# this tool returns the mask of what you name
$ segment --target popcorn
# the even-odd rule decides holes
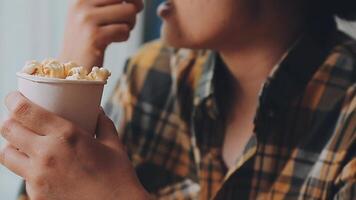
[[[88,77],[92,80],[99,80],[103,81],[108,79],[109,76],[111,76],[111,74],[107,69],[101,68],[95,66],[89,74]]]
[[[37,61],[30,61],[26,63],[21,72],[27,74],[37,76],[52,78],[64,79],[71,80],[78,80],[99,81],[106,81],[111,75],[108,69],[100,68],[95,66],[90,73],[83,67],[73,62],[69,62],[63,64],[58,61],[54,59],[47,59],[41,63]]]
[[[25,66],[23,67],[22,72],[26,73],[27,74],[33,74],[42,72],[43,68],[42,69],[42,64],[37,61],[33,60],[31,61],[26,62]]]
[[[55,78],[59,78],[63,79],[66,78],[65,68],[64,65],[59,62],[55,60],[47,60],[42,63],[43,67],[43,72],[45,77]]]
[[[88,74],[86,70],[82,67],[75,67],[71,69],[70,69],[67,75],[66,79],[71,80],[89,80],[89,76],[86,74]],[[90,80],[94,80],[96,79],[92,79]],[[103,79],[106,80],[108,79]]]
[[[77,67],[79,67],[81,66],[74,62],[68,62],[64,64],[65,70],[66,70],[66,74],[69,74],[70,70]]]

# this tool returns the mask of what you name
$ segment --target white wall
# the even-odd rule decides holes
[[[2,102],[5,96],[8,92],[16,89],[16,80],[15,73],[22,68],[25,61],[35,59],[41,60],[48,57],[56,57],[61,43],[68,0],[0,0],[0,120],[5,114],[5,109]],[[112,71],[112,76],[107,85],[104,93],[103,102],[106,101],[120,73],[121,69],[127,57],[136,50],[141,41],[141,19],[131,37],[130,41],[126,43],[111,45],[107,52],[104,65]],[[0,200],[14,200],[21,180],[0,165]],[[0,139],[0,145],[4,142]]]

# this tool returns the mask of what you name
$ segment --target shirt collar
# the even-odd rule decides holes
[[[203,66],[199,80],[197,84],[194,96],[194,105],[196,106],[200,105],[203,101],[210,97],[214,94],[214,87],[213,80],[215,72],[216,66],[217,54],[214,52],[209,52],[209,54],[206,62]]]
[[[255,118],[255,129],[261,128],[263,129],[259,122],[263,121],[267,118],[274,117],[291,106],[292,102],[300,97],[315,73],[323,64],[335,45],[339,42],[336,36],[338,34],[335,21],[330,19],[329,23],[330,25],[326,30],[318,27],[311,28],[305,33],[285,57],[280,64],[268,78],[261,90],[258,109]],[[254,131],[257,133],[260,131],[256,130]]]
[[[278,66],[271,74],[265,84],[265,89],[269,88],[272,92],[262,92],[261,96],[269,94],[279,94],[277,95],[271,95],[267,98],[270,102],[274,102],[282,104],[287,103],[294,95],[299,94],[306,86],[317,69],[321,66],[332,49],[335,45],[336,41],[332,39],[336,31],[336,25],[335,28],[329,30],[329,31],[322,34],[316,34],[315,32],[306,32],[288,53]]]
[[[334,20],[330,19],[329,22],[330,25],[327,30],[316,27],[305,32],[305,33],[286,53],[279,64],[273,69],[264,85],[263,86],[260,93],[260,108],[264,105],[268,105],[269,108],[280,108],[289,105],[290,101],[305,88],[312,76],[319,66],[321,66],[326,57],[336,43],[336,41],[332,39],[336,32],[336,25]],[[223,63],[216,52],[209,52],[208,58],[203,66],[199,80],[194,93],[194,105],[197,106],[204,104],[209,107],[213,117],[216,117],[219,113],[214,94],[217,88],[215,88],[214,79],[216,75],[216,70],[219,70],[218,65],[223,65]],[[229,95],[228,91],[226,94]]]

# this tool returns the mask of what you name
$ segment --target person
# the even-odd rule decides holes
[[[75,125],[34,105],[17,92],[11,93],[5,100],[11,116],[2,126],[2,134],[10,143],[1,153],[0,162],[26,180],[27,195],[21,196],[32,200],[45,199],[106,199],[258,199],[355,199],[356,164],[355,153],[356,114],[356,43],[351,37],[337,30],[334,15],[349,20],[356,20],[356,6],[353,0],[304,1],[226,0],[213,1],[199,0],[169,0],[160,6],[158,13],[163,18],[162,39],[146,45],[128,61],[123,74],[105,110],[113,118],[114,124],[101,112],[96,138],[91,138]],[[105,49],[110,43],[126,40],[135,21],[135,16],[142,6],[140,0],[76,0],[70,9],[63,50],[60,56],[61,60],[74,60],[85,66],[102,65]],[[114,125],[118,126],[119,140]]]

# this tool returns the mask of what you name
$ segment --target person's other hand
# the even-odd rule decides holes
[[[136,20],[136,16],[143,8],[143,0],[71,0],[66,25],[63,43],[59,58],[62,62],[73,61],[89,69],[94,66],[102,67],[105,50],[108,45],[114,42],[120,42],[125,41],[129,38],[130,32],[134,27]]]
[[[25,179],[27,191],[31,200],[94,200],[103,199],[107,200],[116,199],[147,199],[148,195],[138,180],[132,166],[120,141],[113,123],[103,112],[100,114],[96,138],[70,122],[39,107],[28,100],[17,91],[8,95],[6,99],[6,105],[10,113],[9,119],[1,125],[1,135],[10,143],[0,151],[0,163],[12,171]]]

